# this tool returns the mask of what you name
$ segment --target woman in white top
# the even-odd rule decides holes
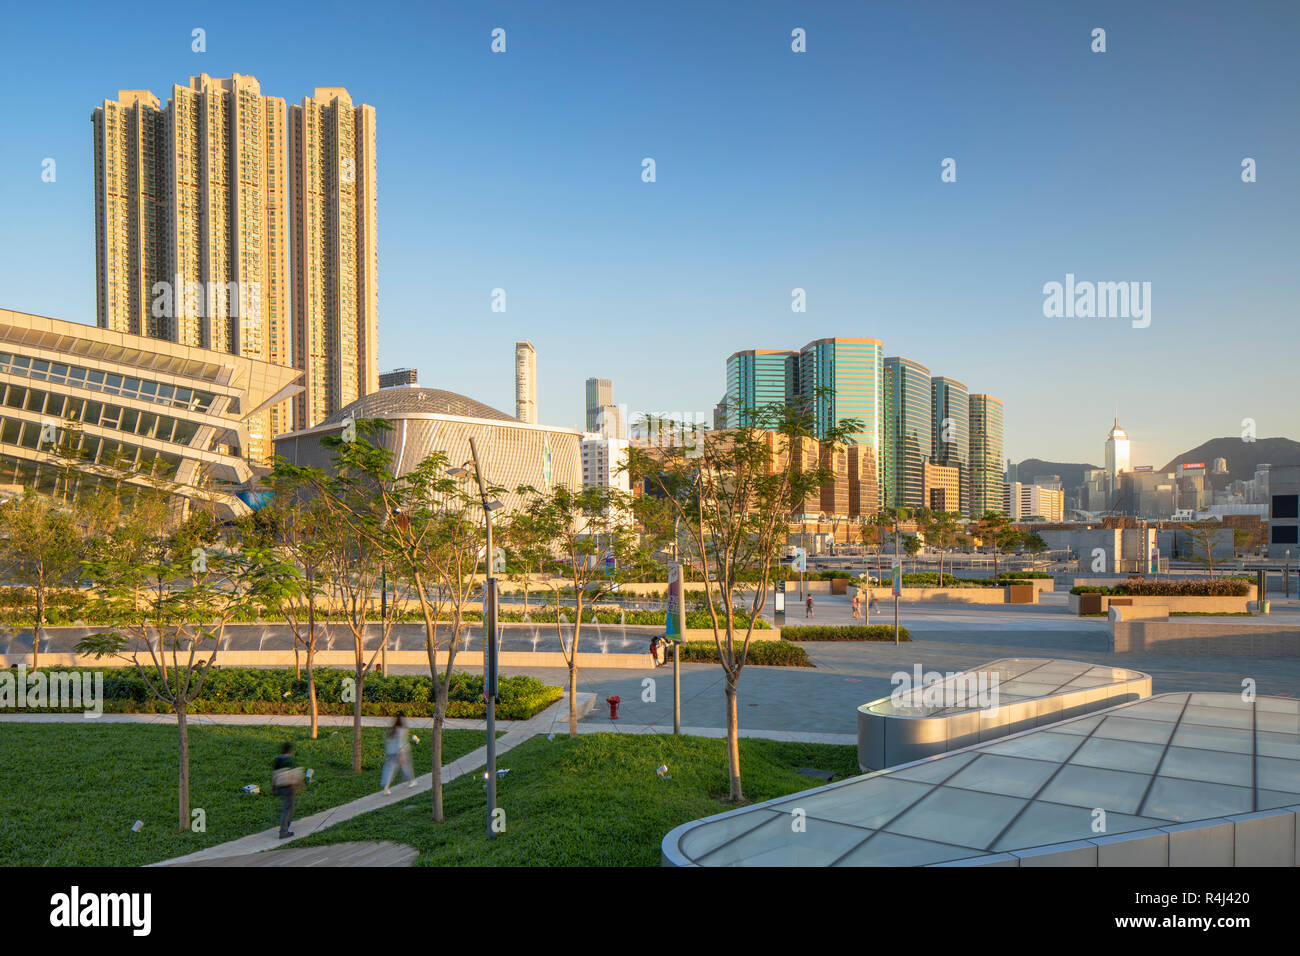
[[[385,736],[385,760],[383,765],[381,783],[385,794],[390,794],[390,784],[399,765],[412,788],[416,786],[409,743],[409,730],[405,725],[402,717],[399,714]]]

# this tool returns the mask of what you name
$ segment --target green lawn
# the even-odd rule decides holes
[[[47,725],[0,721],[0,859],[7,865],[134,865],[166,859],[272,827],[278,824],[280,800],[270,794],[270,765],[284,740],[293,740],[301,766],[314,769],[313,782],[298,798],[296,814],[299,818],[379,790],[383,729],[363,728],[363,773],[351,774],[351,727],[321,727],[319,740],[309,740],[306,727],[191,726],[191,807],[206,811],[206,832],[181,833],[177,827],[177,736],[175,726],[138,724],[96,724],[90,720]],[[485,735],[481,731],[449,730],[444,732],[444,764],[483,745]],[[431,763],[429,730],[415,730],[421,742],[412,748],[416,774],[428,773]],[[250,782],[263,788],[259,796],[240,792]],[[130,832],[136,819],[145,822],[140,834]]]
[[[354,840],[394,840],[419,849],[418,865],[653,866],[660,864],[660,841],[677,824],[728,810],[725,740],[649,735],[585,734],[573,739],[557,734],[552,742],[540,735],[499,757],[498,766],[511,771],[499,780],[498,805],[505,810],[506,831],[490,842],[486,836],[485,792],[481,773],[463,777],[446,787],[447,822],[437,826],[430,821],[427,800],[410,800],[349,820],[293,845],[318,845]],[[757,802],[823,784],[822,780],[797,774],[799,767],[834,771],[837,779],[858,774],[856,747],[785,743],[754,739],[741,739],[742,784],[748,801]],[[671,780],[658,777],[655,769],[666,763]]]

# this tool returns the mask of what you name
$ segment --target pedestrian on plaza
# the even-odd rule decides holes
[[[292,823],[297,793],[303,788],[303,772],[293,757],[293,743],[286,742],[282,745],[280,754],[273,759],[272,776],[272,793],[282,798],[282,809],[279,825],[279,839],[285,839],[295,835],[289,828]]]
[[[861,615],[861,591],[855,591],[852,600],[852,608],[851,617],[854,619],[860,619]]]
[[[878,612],[878,601],[870,589],[868,589],[868,606],[867,617],[869,618],[871,613]]]
[[[806,612],[805,614],[806,618],[810,618],[815,617],[814,610],[814,600],[812,595],[810,592],[806,598]]]
[[[661,641],[660,637],[656,635],[650,639],[650,651],[655,667],[660,666],[659,654],[658,652]]]
[[[416,782],[412,762],[409,739],[409,731],[400,713],[395,719],[393,725],[388,729],[385,739],[385,759],[381,776],[381,784],[385,795],[390,793],[390,785],[399,765],[409,782],[409,787],[416,787]]]

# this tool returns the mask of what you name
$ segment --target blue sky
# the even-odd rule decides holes
[[[1008,456],[1099,462],[1114,409],[1134,441],[1136,462],[1154,464],[1254,417],[1260,437],[1300,437],[1296,264],[1300,250],[1300,5],[1291,2],[1031,3],[255,3],[133,4],[131,17],[102,16],[102,6],[50,3],[7,9],[0,44],[0,307],[94,322],[90,110],[121,88],[149,88],[162,98],[194,73],[256,75],[265,93],[296,101],[318,86],[342,86],[378,111],[380,367],[417,366],[422,381],[513,411],[513,341],[529,337],[538,348],[541,420],[556,425],[580,424],[586,376],[613,378],[616,400],[638,411],[709,411],[724,391],[724,357],[741,347],[795,348],[817,337],[863,335],[1006,402]],[[1045,319],[1042,286],[1069,273],[1082,280],[1151,282],[1151,327],[1136,330],[1124,319]],[[507,30],[507,53],[489,52],[492,28]],[[792,28],[807,30],[807,54],[790,52]],[[1107,53],[1090,52],[1092,28],[1107,30]],[[1242,158],[1257,160],[1258,182],[1241,183]],[[807,290],[807,313],[791,313],[792,288]],[[190,51],[192,28],[207,30],[207,53]],[[491,291],[507,290],[507,313],[490,312]],[[944,157],[957,160],[957,182],[939,181]],[[656,159],[657,182],[641,182],[642,157]],[[43,158],[57,160],[57,182],[40,181]]]

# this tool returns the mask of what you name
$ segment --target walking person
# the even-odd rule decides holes
[[[852,606],[851,617],[856,620],[861,618],[861,591],[855,591],[852,600]]]
[[[272,769],[272,793],[282,798],[282,809],[279,824],[279,839],[285,839],[295,835],[290,829],[294,813],[297,792],[303,787],[303,772],[292,755],[293,747],[292,742],[286,742],[282,745],[280,754],[274,758]]]
[[[805,606],[806,606],[805,618],[811,618],[815,617],[814,610],[814,600],[812,595],[810,592],[806,598]]]
[[[409,730],[405,725],[402,716],[398,715],[386,734],[385,743],[385,758],[381,778],[384,795],[391,793],[390,786],[399,764],[408,781],[408,786],[412,788],[416,786],[409,743]]]

